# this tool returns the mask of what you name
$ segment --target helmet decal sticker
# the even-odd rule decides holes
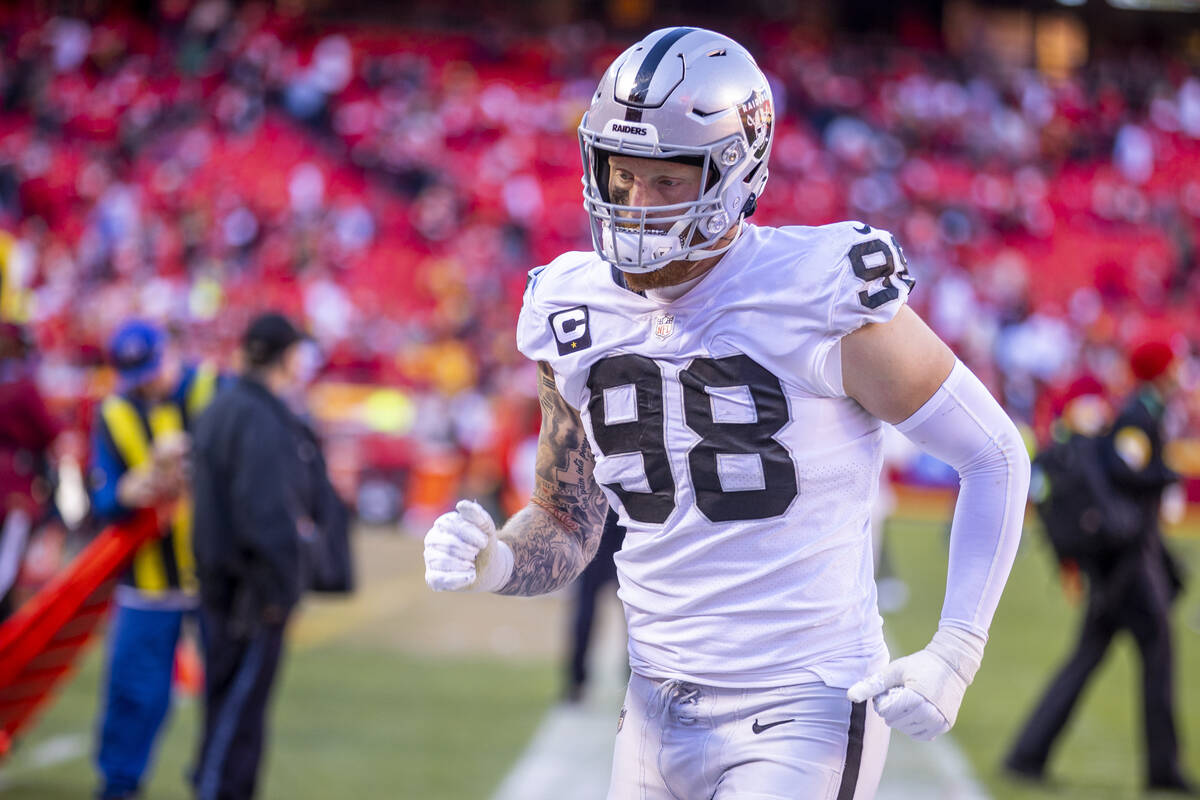
[[[737,106],[749,147],[755,158],[762,158],[767,148],[772,131],[773,121],[773,110],[771,101],[768,95],[760,89],[754,89],[749,98]]]

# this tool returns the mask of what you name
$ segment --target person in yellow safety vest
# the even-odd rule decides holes
[[[89,477],[93,513],[100,523],[116,522],[136,508],[157,506],[164,521],[163,536],[141,546],[118,587],[109,629],[105,692],[96,758],[101,782],[96,796],[105,800],[137,796],[156,738],[169,709],[174,656],[184,616],[196,609],[196,581],[191,542],[191,504],[186,496],[188,431],[215,394],[222,380],[213,366],[183,367],[159,325],[133,319],[119,327],[109,343],[109,357],[119,376],[117,390],[101,402],[92,430]]]

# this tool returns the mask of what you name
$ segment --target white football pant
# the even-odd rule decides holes
[[[870,800],[876,793],[888,747],[890,730],[868,702],[851,704],[844,689],[815,682],[770,689],[731,689],[702,686],[678,680],[657,681],[633,674],[619,720],[608,800]]]

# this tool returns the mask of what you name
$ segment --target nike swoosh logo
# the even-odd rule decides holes
[[[872,229],[870,225],[864,224],[860,227],[854,227],[855,231],[861,234],[869,234]]]
[[[794,719],[789,719],[773,722],[761,726],[755,718],[752,728],[753,733],[757,735],[772,728],[795,721]]]

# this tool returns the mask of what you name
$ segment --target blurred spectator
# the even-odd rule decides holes
[[[195,554],[200,578],[201,621],[206,663],[204,727],[193,783],[198,800],[249,800],[255,793],[260,759],[264,748],[266,710],[282,653],[285,626],[307,582],[324,582],[325,588],[349,589],[348,550],[338,548],[339,565],[328,562],[325,542],[338,535],[346,539],[344,510],[332,491],[317,441],[306,424],[292,411],[312,377],[302,336],[289,319],[275,312],[255,317],[241,340],[244,370],[236,383],[216,400],[197,428],[194,485],[196,504]],[[325,574],[330,566],[339,567],[342,574]]]
[[[1142,663],[1147,788],[1193,792],[1180,767],[1174,709],[1170,606],[1183,587],[1180,572],[1163,543],[1159,525],[1160,505],[1164,489],[1178,478],[1163,462],[1163,417],[1167,398],[1174,387],[1171,369],[1174,356],[1168,343],[1150,340],[1133,349],[1129,366],[1139,385],[1100,442],[1101,463],[1114,491],[1135,505],[1136,534],[1122,546],[1096,552],[1079,564],[1088,577],[1088,603],[1077,648],[1051,683],[1006,758],[1006,768],[1019,775],[1042,780],[1051,749],[1068,720],[1083,689],[1119,631],[1127,630],[1137,642]]]
[[[116,592],[105,681],[106,688],[96,757],[101,779],[98,796],[104,800],[136,796],[146,772],[156,736],[169,710],[173,670],[184,615],[195,608],[195,574],[191,548],[191,507],[186,495],[187,429],[216,392],[219,377],[210,366],[185,368],[161,327],[138,319],[123,323],[110,340],[109,357],[119,376],[117,391],[102,400],[92,431],[90,475],[93,513],[103,523],[119,520],[134,508],[158,508],[164,535],[141,546]]]
[[[86,20],[31,11],[0,16],[0,35],[13,44],[0,59],[6,114],[0,125],[0,221],[19,245],[21,295],[33,296],[31,325],[50,362],[84,386],[100,360],[103,333],[135,313],[168,321],[189,353],[230,354],[246,321],[261,307],[280,307],[304,322],[330,357],[323,377],[395,385],[440,402],[421,365],[421,352],[455,352],[453,370],[492,401],[512,386],[519,363],[512,341],[490,333],[512,328],[526,269],[567,249],[589,247],[580,206],[578,148],[561,133],[574,127],[592,89],[587,73],[613,51],[598,25],[571,23],[539,35],[331,24],[308,26],[282,10],[212,0],[158,9],[154,20],[114,11]],[[758,31],[777,106],[776,168],[754,221],[772,225],[799,212],[805,225],[859,217],[893,229],[936,291],[915,296],[920,311],[1020,418],[1032,416],[1044,391],[1060,387],[1098,336],[1119,356],[1145,324],[1169,325],[1198,341],[1196,243],[1200,230],[1200,81],[1164,58],[1099,56],[1073,74],[1051,78],[1029,69],[1008,70],[895,41],[843,41],[778,21]],[[0,307],[13,295],[0,280]]]
[[[27,331],[12,323],[2,322],[0,326],[0,622],[8,616],[13,608],[11,593],[21,568],[31,531],[52,502],[49,450],[62,429],[49,412],[32,374]]]

